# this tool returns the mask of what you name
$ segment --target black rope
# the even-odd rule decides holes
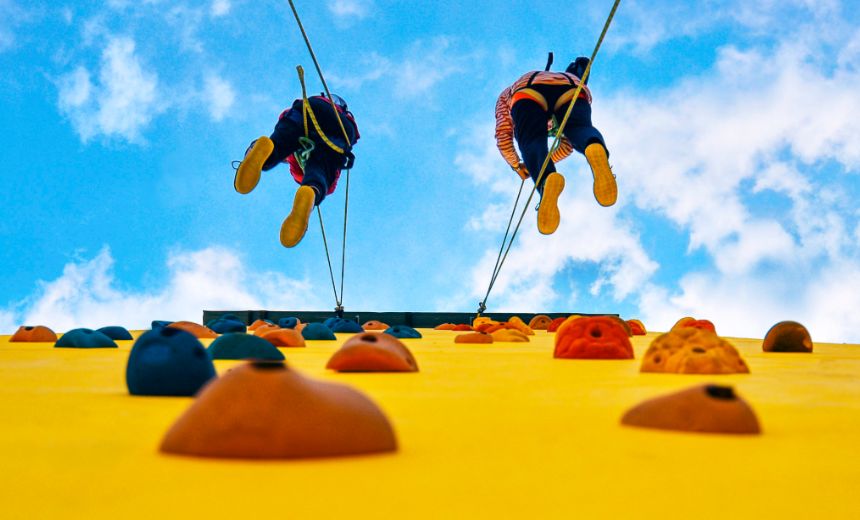
[[[541,169],[512,234],[506,248],[503,240],[502,248],[504,252],[499,262],[497,259],[497,266],[492,277],[484,299],[479,303],[478,316],[486,310],[486,302],[510,250],[536,190],[544,175],[550,159],[550,154],[548,153],[542,165]],[[618,7],[620,0],[615,1],[593,51],[588,64],[577,86],[570,104],[563,119],[559,125],[559,129],[551,148],[556,147],[559,140],[568,121],[569,117],[590,72],[591,67]]]
[[[327,244],[325,231],[322,218],[321,211],[318,205],[316,207],[319,219],[325,252],[326,257],[329,270],[333,290],[336,302],[337,307],[341,307],[341,301],[338,297],[330,256],[329,250]]]

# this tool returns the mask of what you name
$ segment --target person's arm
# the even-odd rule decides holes
[[[558,146],[551,155],[551,159],[555,164],[567,158],[572,152],[573,148],[570,142],[566,137],[562,136],[560,140]]]
[[[513,123],[510,111],[511,89],[507,88],[500,95],[497,101],[495,112],[496,119],[495,136],[497,142],[497,146],[502,156],[509,165],[521,178],[525,179],[528,174],[518,155],[513,142]]]

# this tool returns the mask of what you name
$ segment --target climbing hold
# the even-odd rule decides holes
[[[366,331],[384,330],[390,327],[388,324],[375,320],[371,320],[366,322],[361,327]]]
[[[226,333],[213,341],[207,349],[212,359],[245,359],[268,360],[284,360],[284,356],[271,342],[259,337],[242,333]]]
[[[484,332],[469,332],[471,333],[460,334],[454,337],[454,343],[473,343],[486,344],[493,343],[494,340],[492,335]]]
[[[528,324],[529,327],[534,330],[546,330],[550,324],[552,320],[549,316],[541,314],[533,317]]]
[[[300,322],[298,318],[292,317],[285,317],[287,318],[282,318],[278,320],[278,326],[282,328],[289,329],[294,329]]]
[[[417,330],[411,327],[404,325],[395,325],[385,330],[384,333],[392,335],[396,338],[405,339],[421,338],[423,336]]]
[[[246,328],[245,323],[236,319],[221,317],[207,322],[206,326],[216,333],[221,334],[235,332],[246,332]],[[233,315],[224,315],[228,317]]]
[[[104,334],[87,328],[77,328],[69,331],[63,334],[55,343],[54,348],[118,348],[116,343],[110,338]]]
[[[125,328],[120,326],[108,326],[97,329],[97,331],[102,333],[114,340],[133,340],[133,338],[129,331]]]
[[[747,402],[735,394],[732,386],[708,385],[700,385],[645,401],[628,410],[621,419],[622,424],[630,426],[701,433],[744,434],[758,434],[761,430],[757,417]]]
[[[500,329],[490,334],[495,342],[530,342],[528,336],[516,329]]]
[[[472,323],[472,327],[477,330],[481,326],[485,324],[495,324],[499,322],[495,321],[488,317],[482,316],[474,319]]]
[[[325,320],[324,320],[323,324],[330,329],[334,330],[333,329],[334,324],[336,324],[336,323],[343,318],[336,317],[331,317]]]
[[[708,320],[700,320],[690,317],[684,317],[677,321],[673,326],[671,330],[675,330],[680,328],[689,327],[697,328],[707,330],[716,333],[715,327],[713,323]]]
[[[547,330],[549,332],[556,332],[559,327],[566,321],[567,317],[560,317],[552,320],[550,324],[548,325]]]
[[[459,331],[472,331],[473,327],[467,324],[456,324],[450,329],[448,330]]]
[[[283,459],[353,455],[395,451],[398,445],[390,423],[378,406],[363,394],[347,386],[308,379],[278,362],[253,362],[234,368],[205,387],[191,406],[167,432],[160,446],[161,452],[185,455],[225,458]]]
[[[560,326],[556,333],[554,354],[554,358],[579,359],[634,359],[634,353],[627,333],[614,317],[606,316],[594,316],[590,317],[570,317]]]
[[[382,371],[407,372],[418,371],[417,363],[408,348],[396,338],[388,334],[380,333],[365,333],[354,336],[345,342],[338,351],[334,353],[327,363],[326,368],[342,372],[378,372]]]
[[[449,323],[445,323],[439,325],[434,328],[434,330],[453,330],[455,326],[454,324]]]
[[[663,372],[693,374],[713,374],[748,373],[749,369],[734,346],[711,331],[694,327],[682,327],[670,331],[655,338],[644,355],[640,372]]]
[[[8,341],[13,342],[56,342],[58,338],[55,332],[46,326],[20,326]]]
[[[209,380],[217,376],[212,361],[204,346],[191,334],[182,329],[171,327],[163,327],[146,332],[137,339],[129,355],[126,371],[126,381],[130,395],[192,396]]]
[[[330,328],[332,332],[339,333],[355,333],[364,332],[364,329],[356,322],[351,320],[338,318],[333,324]]]
[[[256,319],[252,324],[248,326],[248,330],[253,331],[254,331],[258,328],[265,325],[274,325],[273,321],[262,319]]]
[[[795,352],[808,353],[813,351],[813,343],[810,335],[808,331],[802,324],[792,321],[782,321],[772,326],[768,331],[764,339],[762,346],[763,351],[768,352]]]
[[[154,329],[164,327],[173,323],[172,321],[160,320],[153,320],[151,323],[151,329]]]
[[[265,324],[257,327],[252,333],[257,336],[262,336],[270,331],[279,330],[282,328],[277,325],[269,324]]]
[[[302,336],[307,340],[337,340],[334,334],[328,327],[321,323],[309,323],[301,332]]]
[[[300,332],[293,329],[284,329],[279,328],[267,331],[259,336],[266,341],[277,347],[305,347],[305,339]]]
[[[166,327],[173,328],[187,332],[199,339],[202,338],[216,338],[217,336],[216,332],[208,327],[189,321],[177,321],[166,326]]]
[[[626,321],[633,335],[644,335],[648,333],[644,325],[640,320],[636,319],[631,319]]]
[[[624,330],[628,337],[632,337],[633,335],[632,330],[630,326],[626,321],[621,318],[617,316],[609,315],[605,316],[615,321]]]
[[[535,335],[534,331],[520,318],[517,316],[512,316],[507,322],[510,327],[520,331],[521,332],[526,335]]]

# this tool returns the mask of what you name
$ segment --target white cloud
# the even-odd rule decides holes
[[[205,77],[204,84],[204,90],[202,97],[206,104],[209,110],[210,116],[214,121],[221,121],[228,113],[232,107],[235,101],[235,93],[230,82],[220,77],[213,75]]]
[[[230,0],[213,0],[211,4],[210,11],[210,15],[213,17],[220,17],[229,14],[231,8],[231,4]]]
[[[327,0],[327,7],[330,13],[335,17],[337,22],[342,25],[349,25],[351,20],[360,20],[368,17],[373,7],[373,0]]]
[[[163,109],[158,98],[158,78],[156,73],[145,69],[136,53],[134,40],[126,37],[111,37],[102,52],[97,84],[93,84],[90,73],[83,65],[59,79],[59,108],[70,120],[83,141],[87,141],[98,135],[122,138],[132,142],[140,139],[141,130],[147,126],[155,115]]]
[[[297,308],[320,307],[321,303],[314,298],[308,281],[289,279],[278,273],[269,272],[257,273],[250,271],[234,251],[217,246],[197,251],[177,251],[166,260],[169,273],[162,286],[143,292],[124,291],[113,274],[114,259],[106,247],[93,258],[67,264],[57,279],[39,284],[39,289],[34,295],[11,310],[0,310],[0,332],[14,331],[18,324],[42,324],[59,331],[80,327],[96,328],[108,325],[121,325],[130,328],[147,328],[153,319],[201,321],[203,309],[220,309]]]

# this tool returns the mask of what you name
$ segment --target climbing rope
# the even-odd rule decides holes
[[[509,232],[512,218],[509,221],[502,244],[489,285],[483,300],[479,302],[477,313],[478,317],[486,310],[486,303],[509,252],[536,190],[542,180],[552,155],[548,153],[545,158],[533,187],[511,236],[509,241],[505,242]],[[558,129],[550,149],[555,149],[558,145],[575,103],[589,75],[593,63],[621,0],[615,0],[592,53],[588,64],[575,90],[571,101],[563,119],[558,125]],[[512,217],[516,210],[516,206],[520,195],[518,194]]]
[[[343,292],[345,272],[346,246],[349,198],[350,168],[346,168],[342,250],[341,267],[340,292],[337,291],[321,212],[318,205],[317,210],[329,270],[336,304],[335,311],[339,317],[343,315]],[[322,71],[311,44],[295,6],[292,0],[288,0],[291,9],[307,47],[330,104],[335,115],[347,145],[351,145],[349,137],[326,82]],[[307,119],[308,111],[318,132],[332,148],[337,149],[324,135],[307,101],[303,78],[303,71],[300,66],[298,68],[303,91],[303,105],[305,109],[305,130],[307,134]]]

